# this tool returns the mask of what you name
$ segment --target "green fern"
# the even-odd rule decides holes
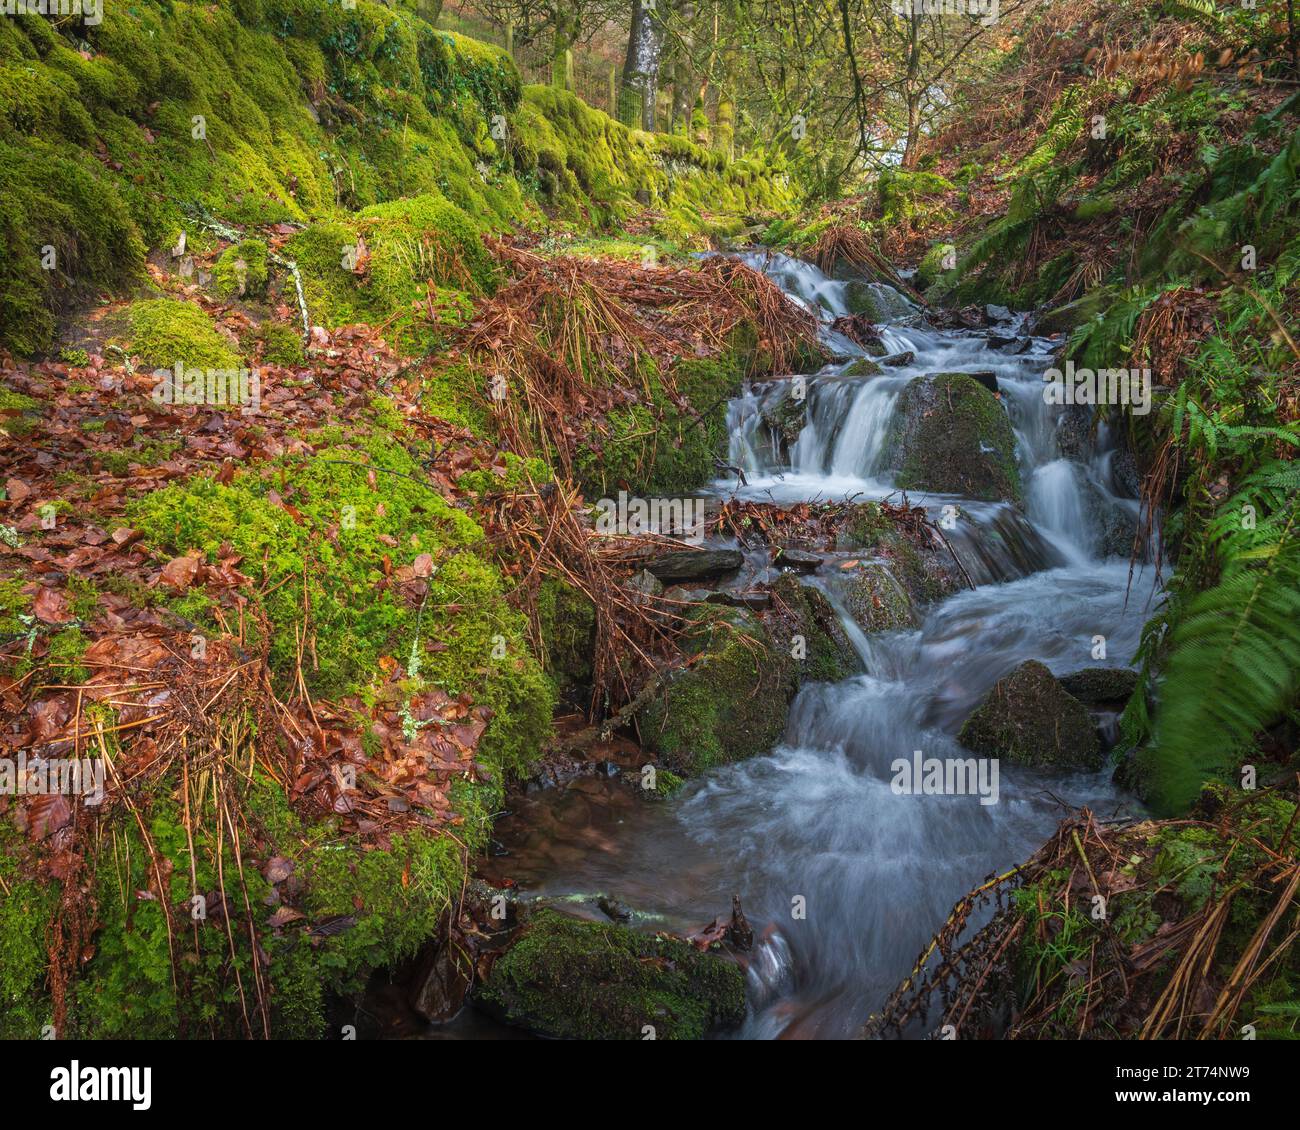
[[[1193,597],[1173,623],[1160,682],[1153,743],[1137,755],[1154,806],[1163,813],[1182,812],[1196,797],[1205,780],[1226,775],[1236,767],[1256,734],[1277,720],[1293,702],[1300,684],[1300,494],[1287,486],[1294,482],[1295,467],[1273,462],[1249,478],[1244,488],[1224,505],[1207,529],[1221,562],[1220,582]]]

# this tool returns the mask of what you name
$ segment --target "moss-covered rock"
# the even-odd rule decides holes
[[[858,625],[867,633],[913,629],[917,626],[918,617],[912,599],[906,588],[897,580],[888,565],[882,562],[866,563],[855,572],[848,586],[848,608]]]
[[[239,367],[240,359],[234,347],[199,306],[185,301],[161,298],[137,301],[125,311],[125,323],[128,340],[127,351],[137,357],[146,369],[171,369],[178,363],[186,367],[217,369],[233,369]]]
[[[314,693],[332,697],[363,689],[378,675],[383,655],[406,662],[417,653],[422,676],[455,695],[466,692],[493,712],[482,747],[497,763],[518,771],[536,754],[549,731],[553,691],[526,646],[524,618],[507,604],[505,580],[484,553],[482,528],[420,480],[420,464],[389,435],[359,425],[345,434],[331,428],[314,435],[315,454],[283,464],[287,480],[293,482],[292,513],[275,497],[282,485],[278,469],[245,473],[226,485],[205,477],[170,486],[133,502],[128,512],[154,548],[169,554],[197,553],[213,562],[224,542],[240,555],[268,593],[264,605],[271,629],[270,660],[274,671],[285,680],[294,679],[305,584],[312,614],[308,684]],[[390,568],[411,563],[423,553],[436,559],[423,612],[385,579]]]
[[[953,494],[974,499],[1020,501],[1022,490],[1016,458],[1015,436],[1008,417],[995,395],[966,373],[936,373],[913,379],[901,391],[887,442],[887,464],[899,468],[896,483],[900,488]]]
[[[802,583],[792,574],[785,574],[771,586],[773,611],[766,619],[769,634],[778,653],[791,655],[796,665],[796,678],[799,684],[808,681],[836,682],[860,672],[860,662],[834,608],[820,589]],[[800,639],[803,646],[795,646]]]
[[[503,1015],[511,1023],[554,1038],[597,1040],[643,1040],[651,1028],[655,1039],[700,1039],[716,1029],[738,1026],[745,1016],[745,976],[736,964],[718,955],[701,952],[682,940],[639,932],[618,924],[581,921],[544,908],[533,915],[505,955],[497,960],[486,983],[478,990],[477,999]]]
[[[214,271],[214,287],[220,296],[254,300],[264,297],[268,282],[268,248],[262,240],[253,238],[245,240],[225,250],[218,259]]]
[[[1122,707],[1132,696],[1138,684],[1139,673],[1131,668],[1108,667],[1094,667],[1084,669],[1062,677],[1059,681],[1065,690],[1080,701],[1089,705],[1113,705]]]
[[[1115,299],[1114,289],[1102,286],[1091,289],[1078,299],[1035,315],[1032,325],[1032,332],[1038,335],[1049,335],[1071,331],[1093,318],[1105,313]]]
[[[678,362],[671,375],[680,403],[670,397],[657,377],[651,380],[652,401],[613,410],[590,428],[588,439],[575,459],[575,475],[587,498],[611,497],[622,488],[646,497],[678,497],[688,495],[717,476],[715,459],[726,452],[726,400],[739,393],[750,361],[740,334],[730,347],[716,358],[694,358]]]
[[[680,773],[694,775],[716,766],[766,752],[781,738],[789,705],[797,686],[797,665],[792,655],[778,650],[761,620],[747,610],[729,609],[724,612],[713,607],[699,612],[688,642],[695,655],[690,666],[676,673],[637,717],[642,743]]]
[[[596,624],[594,604],[584,594],[559,578],[549,577],[542,582],[537,603],[538,616],[545,652],[543,658],[544,669],[560,693],[578,691],[589,686],[592,674]]]
[[[1031,659],[997,682],[982,705],[966,721],[959,734],[959,741],[972,751],[990,757],[1004,757],[1018,764],[1061,769],[1098,769],[1102,753],[1094,724],[1085,706],[1066,691],[1045,665]]]

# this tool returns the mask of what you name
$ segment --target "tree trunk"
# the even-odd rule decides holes
[[[920,111],[923,87],[919,80],[920,60],[920,14],[913,14],[910,18],[907,73],[905,88],[905,97],[907,113],[907,129],[901,163],[902,168],[910,170],[915,166],[919,139]]]
[[[620,99],[619,119],[625,124],[652,131],[655,126],[655,105],[658,83],[658,74],[663,47],[663,27],[655,8],[645,6],[641,0],[636,0],[633,8],[623,76],[623,93]]]
[[[689,30],[695,20],[695,7],[691,0],[686,0],[681,6],[679,15],[685,30],[680,41],[675,46],[672,62],[672,132],[686,136],[690,134],[695,92],[693,84],[691,49],[693,45],[693,36]]]
[[[733,1],[726,4],[725,34],[729,37],[721,52],[721,71],[718,87],[718,96],[713,134],[713,148],[730,160],[734,158],[736,105],[735,100],[735,86],[739,71],[739,60],[734,38],[738,32],[740,15],[737,4]]]
[[[572,62],[571,49],[578,38],[579,26],[577,18],[562,6],[556,8],[554,19],[551,62],[551,85],[559,89],[572,90]]]

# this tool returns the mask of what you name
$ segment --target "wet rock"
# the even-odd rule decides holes
[[[880,365],[890,367],[901,367],[913,364],[915,360],[915,355],[913,351],[908,350],[886,356],[880,359]]]
[[[1113,288],[1097,287],[1088,291],[1080,298],[1054,309],[1038,312],[1031,319],[1030,330],[1034,335],[1045,336],[1068,332],[1089,319],[1106,310],[1114,300]]]
[[[788,572],[771,585],[774,610],[766,619],[769,635],[777,652],[793,658],[796,687],[809,680],[835,682],[858,672],[861,668],[858,656],[845,632],[839,616],[821,589],[809,584],[802,584],[794,574]]]
[[[597,898],[596,905],[606,917],[615,922],[625,923],[631,921],[633,914],[632,909],[618,899],[602,895]]]
[[[1056,433],[1057,448],[1062,457],[1083,463],[1087,462],[1091,456],[1093,447],[1092,414],[1088,407],[1080,405],[1069,405],[1064,408],[1057,422]]]
[[[1141,497],[1142,476],[1138,468],[1136,458],[1131,450],[1126,446],[1114,451],[1111,456],[1109,470],[1112,490],[1119,496],[1135,500]]]
[[[701,1039],[712,1031],[737,1026],[745,1016],[745,977],[739,966],[722,955],[699,951],[683,940],[640,932],[618,924],[580,921],[547,909],[535,913],[505,954],[494,963],[488,981],[477,991],[476,1001],[508,1022],[552,1038],[598,1040],[643,1040],[649,1025],[656,1039]]]
[[[874,323],[884,320],[886,313],[878,299],[876,293],[870,284],[860,279],[853,279],[846,283],[844,294],[845,304],[850,315],[862,315]]]
[[[1097,532],[1098,540],[1095,548],[1102,556],[1131,558],[1137,550],[1137,560],[1141,561],[1146,559],[1145,546],[1139,543],[1138,515],[1135,507],[1110,497],[1089,479],[1084,485],[1084,504],[1093,527]]]
[[[1013,335],[1005,335],[994,332],[990,332],[987,339],[990,347],[998,349],[1008,349],[1016,345],[1019,339]]]
[[[462,1009],[469,986],[469,980],[457,959],[454,946],[444,937],[426,956],[418,969],[413,984],[410,1003],[413,1010],[427,1021],[438,1023],[450,1020]]]
[[[997,374],[992,370],[979,370],[967,374],[991,392],[996,393],[999,391],[998,387]]]
[[[1016,459],[1015,437],[1009,420],[999,400],[972,376],[964,373],[937,373],[911,380],[900,393],[887,443],[886,464],[900,468],[895,485],[906,490],[924,490],[954,494],[974,499],[1021,501],[1022,489]]]
[[[1084,669],[1062,677],[1059,681],[1064,689],[1075,698],[1088,705],[1097,706],[1123,707],[1132,695],[1138,683],[1138,672],[1128,668],[1096,667]]]
[[[966,748],[984,756],[1003,757],[1018,764],[1063,769],[1094,769],[1100,766],[1102,754],[1095,725],[1085,705],[1068,693],[1045,665],[1031,659],[997,682],[983,703],[966,721],[957,737]]]
[[[743,554],[738,550],[683,550],[668,552],[646,563],[646,571],[665,584],[708,579],[722,576],[737,570],[743,565]]]
[[[771,595],[769,591],[761,590],[717,591],[710,592],[703,598],[706,603],[716,604],[753,610],[765,610],[771,606]]]
[[[770,750],[783,734],[790,703],[802,683],[811,680],[835,682],[860,670],[857,656],[833,608],[819,589],[801,584],[794,573],[785,573],[769,589],[770,610],[758,612],[743,608],[701,610],[689,618],[684,644],[693,655],[691,665],[675,672],[636,716],[645,749],[674,771],[689,776]]]
[[[984,311],[988,320],[992,322],[1009,322],[1014,320],[1014,316],[1011,310],[1006,306],[995,304],[986,304]]]
[[[910,595],[885,563],[867,563],[853,577],[848,587],[847,606],[856,623],[867,633],[912,629],[918,624],[918,617]]]
[[[874,376],[882,372],[881,366],[886,363],[884,359],[879,363],[868,358],[858,358],[844,368],[840,375],[844,377],[853,377],[851,378]]]
[[[817,570],[823,563],[823,558],[818,554],[796,548],[781,547],[776,550],[774,558],[774,564],[782,568],[789,568],[802,572],[811,572]]]
[[[787,395],[776,405],[763,411],[762,422],[775,436],[783,458],[798,438],[807,421],[806,401]]]
[[[624,587],[643,597],[661,595],[664,590],[664,585],[659,579],[647,569],[643,569],[624,582]]]
[[[951,310],[939,308],[931,308],[925,316],[933,328],[958,330],[969,329],[979,329],[986,325],[987,319],[983,310],[975,306],[967,306],[957,310]]]
[[[789,703],[799,685],[793,657],[777,648],[759,615],[746,609],[709,607],[689,619],[684,644],[693,655],[691,666],[676,671],[638,713],[638,726],[645,748],[678,774],[690,775],[769,750],[783,733]]]

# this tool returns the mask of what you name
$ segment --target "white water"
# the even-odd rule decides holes
[[[895,488],[881,452],[897,393],[908,378],[939,370],[993,370],[1015,431],[1027,500],[1024,514],[1009,504],[958,501],[969,518],[949,538],[978,586],[932,607],[919,631],[867,636],[848,624],[866,673],[835,685],[807,685],[792,705],[784,741],[770,754],[728,767],[690,784],[668,805],[638,805],[554,869],[540,868],[524,885],[534,895],[604,890],[676,929],[699,928],[739,894],[760,941],[751,963],[749,1037],[852,1035],[908,972],[915,957],[961,895],[990,874],[1030,855],[1073,805],[1088,804],[1105,816],[1131,804],[1110,784],[1109,771],[1061,776],[1001,765],[999,803],[981,806],[978,797],[896,795],[890,787],[892,761],[920,749],[928,757],[964,757],[954,734],[996,680],[1028,658],[1040,659],[1059,674],[1130,659],[1153,600],[1153,571],[1139,569],[1130,592],[1128,560],[1099,558],[1101,514],[1137,505],[1112,494],[1107,453],[1085,466],[1059,457],[1056,411],[1043,402],[1041,372],[1050,365],[1045,342],[1022,358],[995,351],[975,333],[943,333],[919,326],[900,297],[903,320],[884,333],[890,350],[914,350],[916,362],[889,375],[848,381],[832,371],[808,377],[808,423],[785,464],[758,416],[789,392],[789,381],[756,385],[730,405],[731,459],[748,473],[744,496],[780,500],[890,495]],[[776,256],[750,259],[797,299],[828,317],[843,312],[843,287],[806,264]],[[911,501],[936,508],[952,499],[914,494]],[[861,351],[827,332],[827,342],[848,355]],[[1106,659],[1095,657],[1096,637],[1105,637]],[[718,482],[717,492],[737,491],[736,482]]]

